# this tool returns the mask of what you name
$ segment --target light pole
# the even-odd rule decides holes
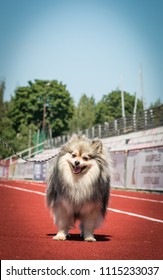
[[[43,133],[45,133],[46,119],[46,94],[44,97],[43,110]]]
[[[43,107],[43,133],[45,133],[46,121],[46,110],[47,96],[46,97],[47,93],[47,90],[45,93]],[[46,86],[49,86],[50,84],[50,82],[48,82]]]

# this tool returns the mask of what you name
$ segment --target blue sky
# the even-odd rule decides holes
[[[96,101],[99,101],[103,95],[108,93],[115,89],[120,88],[133,94],[137,92],[139,99],[144,93],[145,105],[149,106],[151,102],[155,102],[159,97],[163,103],[163,0],[13,0],[0,0],[0,32],[1,36],[0,51],[0,79],[5,79],[6,83],[5,100],[10,100],[10,96],[14,95],[14,91],[17,86],[26,86],[29,80],[40,79],[55,79],[64,83],[77,104],[83,92],[88,96],[94,96]],[[140,65],[142,70],[142,81],[143,89],[138,85]]]

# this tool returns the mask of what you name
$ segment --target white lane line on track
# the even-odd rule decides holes
[[[138,200],[143,201],[158,203],[163,203],[163,200],[161,200],[151,199],[138,197],[125,195],[116,194],[112,194],[112,192],[110,196],[118,197],[123,198]],[[23,185],[30,184],[32,187],[32,185],[45,188],[46,186],[44,182],[29,181],[21,180],[14,180],[14,181],[19,183],[21,182],[25,184]],[[7,184],[7,181],[6,182]]]
[[[111,196],[114,196],[122,198],[132,199],[144,201],[153,202],[159,203],[163,203],[163,201],[159,200],[150,199],[144,198],[135,197],[131,196],[121,195],[115,194],[111,194]]]
[[[154,222],[163,223],[163,220],[153,218],[146,216],[141,215],[133,213],[120,210],[112,208],[107,208],[107,210],[114,212],[123,214],[136,217],[141,218],[147,220],[153,221]],[[27,192],[34,193],[36,194],[45,196],[45,193],[32,190],[31,190],[24,188],[17,187],[9,185],[0,184],[1,187],[5,187],[7,188],[14,189]]]
[[[1,187],[6,187],[7,188],[14,189],[27,192],[33,193],[45,196],[45,193],[37,191],[31,190],[24,188],[17,187],[9,185],[4,185],[0,184]]]
[[[45,183],[41,182],[32,181],[20,180],[14,180],[14,182],[18,183],[22,183],[20,184],[24,185],[22,184],[27,185],[34,185],[40,187],[44,187],[45,189]],[[6,182],[7,184],[7,181]]]
[[[114,212],[123,214],[136,217],[152,221],[156,222],[163,223],[163,220],[153,218],[146,216],[133,213],[120,210],[112,208],[107,208],[107,210]]]

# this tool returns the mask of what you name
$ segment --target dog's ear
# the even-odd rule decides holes
[[[103,146],[101,141],[99,140],[93,140],[92,143],[93,148],[98,152],[96,153],[102,153],[102,148]]]
[[[70,139],[69,138],[69,142],[77,141],[82,137],[77,134],[73,133]]]
[[[77,141],[81,140],[82,136],[80,136],[74,133],[68,140],[68,142],[63,145],[62,150],[66,152],[68,152],[72,149],[70,149],[71,145],[75,142],[79,142]]]

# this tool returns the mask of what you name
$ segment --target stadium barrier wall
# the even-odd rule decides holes
[[[110,152],[113,164],[114,173],[111,182],[112,187],[126,189],[144,190],[159,191],[163,191],[163,146],[162,148],[158,148],[142,150],[137,150],[125,152]],[[0,178],[11,179],[31,180],[40,181],[46,181],[46,176],[48,168],[49,168],[50,162],[37,163],[29,162],[22,162],[19,160],[11,164],[0,165]]]
[[[111,181],[112,187],[118,188],[159,191],[163,191],[163,127],[141,132],[136,132],[131,134],[101,139],[103,142],[106,148],[111,155],[113,163],[114,174]],[[53,160],[46,162],[39,163],[33,162],[26,162],[20,159],[16,161],[0,161],[0,178],[29,180],[44,181],[46,180],[47,171]],[[43,154],[36,155],[34,159],[42,159]],[[53,148],[53,154],[58,154],[58,148]],[[46,154],[50,155],[52,151],[48,150],[44,153],[44,158]]]

